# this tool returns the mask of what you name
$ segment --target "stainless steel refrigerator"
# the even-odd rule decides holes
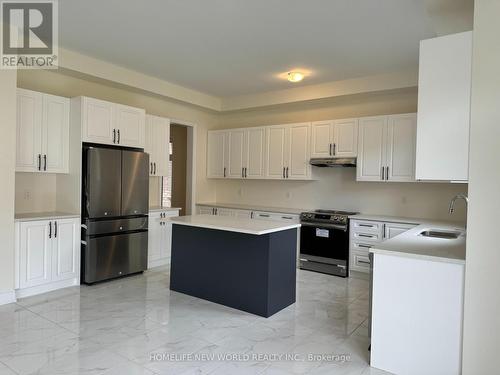
[[[147,267],[149,193],[149,155],[139,150],[85,146],[83,150],[82,207],[82,266],[81,279],[83,283],[89,284],[144,271]]]

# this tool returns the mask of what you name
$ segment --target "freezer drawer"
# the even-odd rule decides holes
[[[103,236],[92,238],[87,238],[86,245],[83,246],[83,281],[86,283],[92,283],[143,271],[147,269],[148,243],[148,231],[128,233],[107,236]]]

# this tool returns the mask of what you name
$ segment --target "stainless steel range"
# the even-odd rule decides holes
[[[300,215],[302,225],[301,229],[300,250],[300,268],[344,277],[348,277],[349,265],[349,216],[357,213],[353,212],[330,210],[317,210],[313,212],[305,212]]]

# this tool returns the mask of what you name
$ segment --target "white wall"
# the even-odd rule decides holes
[[[498,214],[500,210],[500,48],[499,40],[500,30],[499,16],[500,12],[500,0],[475,0],[475,9],[473,49],[472,98],[470,145],[470,185],[469,194],[470,200],[468,220],[466,263],[464,331],[463,352],[463,375],[486,375],[499,373],[498,356],[500,345],[500,273],[498,269],[500,262],[500,244],[496,235],[498,231]]]
[[[15,213],[44,212],[56,211],[56,174],[26,173],[16,173],[15,209]]]
[[[467,191],[466,185],[457,185],[429,183],[391,183],[355,182],[356,174],[354,168],[315,168],[312,175],[318,180],[305,182],[291,181],[224,180],[217,183],[217,198],[219,202],[231,203],[254,204],[277,207],[290,207],[308,210],[318,208],[328,208],[352,210],[368,214],[381,214],[395,216],[426,218],[437,220],[444,220],[463,221],[465,216],[465,209],[461,202],[457,203],[457,210],[453,216],[448,215],[448,206],[452,197],[458,193]]]
[[[16,122],[16,71],[0,70],[0,124],[1,129],[0,146],[0,235],[2,241],[0,248],[0,298],[3,292],[11,292],[14,288],[14,211],[15,189],[15,156]]]
[[[355,181],[355,169],[328,168],[324,169],[312,168],[317,181],[312,182],[240,180],[217,180],[217,201],[227,203],[241,203],[309,209],[314,208],[330,208],[354,210],[366,213],[428,218],[442,220],[465,221],[465,206],[459,202],[454,216],[448,215],[448,204],[452,197],[459,193],[467,192],[467,185],[428,183],[371,183]],[[338,97],[333,99],[316,101],[221,114],[218,128],[229,128],[332,119],[413,112],[417,111],[417,88]]]

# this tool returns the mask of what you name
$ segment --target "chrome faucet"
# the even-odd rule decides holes
[[[466,202],[466,206],[468,206],[469,201],[468,197],[464,194],[457,194],[451,201],[449,207],[449,214],[453,214],[454,213],[454,209],[455,203],[457,199],[462,199]]]

